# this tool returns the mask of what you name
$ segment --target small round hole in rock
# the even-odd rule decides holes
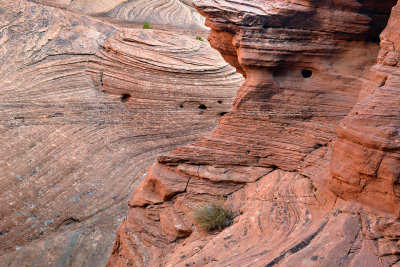
[[[312,147],[315,149],[317,149],[323,146],[322,144],[316,144]]]
[[[183,104],[182,104],[178,107],[183,108]]]
[[[203,104],[202,104],[198,106],[198,109],[205,110],[207,109],[207,106]]]
[[[220,100],[217,101],[218,104],[222,104],[222,101]]]
[[[312,71],[310,70],[305,69],[301,71],[301,73],[304,79],[305,78],[310,78],[312,75]]]
[[[131,95],[129,94],[122,94],[121,97],[121,102],[126,103],[131,97]]]

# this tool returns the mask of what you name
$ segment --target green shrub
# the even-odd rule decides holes
[[[205,41],[201,38],[203,37],[197,36],[196,35],[196,40],[203,41]]]
[[[153,29],[147,21],[146,20],[143,26],[143,29]]]
[[[192,217],[195,223],[201,228],[209,232],[220,231],[225,228],[231,225],[235,216],[235,215],[231,210],[227,209],[222,199],[215,199],[204,203],[195,208],[192,213]]]

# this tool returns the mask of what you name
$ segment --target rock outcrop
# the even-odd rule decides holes
[[[397,266],[400,261],[399,179],[400,175],[399,148],[400,115],[398,107],[399,99],[399,43],[400,19],[398,13],[400,3],[396,1],[281,1],[243,0],[231,1],[197,0],[194,5],[207,18],[206,23],[211,29],[208,41],[246,80],[237,93],[232,111],[222,117],[216,130],[193,144],[182,146],[163,156],[150,168],[147,176],[135,189],[129,203],[130,209],[127,217],[119,228],[113,250],[107,266]],[[201,231],[192,221],[191,210],[202,202],[220,196],[225,197],[228,205],[238,214],[233,225],[218,233],[208,234]],[[383,30],[379,46],[379,34]]]
[[[103,266],[109,257],[117,228],[126,216],[128,200],[136,183],[145,175],[150,164],[161,154],[183,144],[191,143],[215,128],[222,113],[229,111],[235,93],[244,79],[206,43],[196,40],[196,35],[206,37],[208,32],[200,28],[174,28],[163,30],[142,30],[140,25],[113,24],[106,18],[94,18],[75,12],[28,1],[1,0],[0,5],[0,129],[1,136],[0,164],[0,266]]]
[[[400,216],[400,115],[398,105],[400,98],[399,86],[400,82],[399,70],[400,50],[399,36],[400,26],[400,7],[396,6],[392,9],[392,14],[387,26],[381,35],[381,49],[378,56],[377,63],[371,70],[370,80],[364,87],[361,95],[361,99],[341,123],[337,131],[339,139],[333,144],[333,154],[331,166],[332,171],[331,188],[333,192],[345,199],[351,199]]]

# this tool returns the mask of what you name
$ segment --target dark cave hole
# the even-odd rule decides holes
[[[315,144],[313,148],[314,150],[315,148],[315,150],[320,148],[324,146],[321,144]]]
[[[121,102],[125,103],[128,102],[131,97],[131,95],[129,94],[122,94],[121,97]]]
[[[183,108],[183,104],[182,103],[179,107],[182,109]]]
[[[262,25],[263,30],[264,29],[267,29],[268,27],[268,25]]]
[[[206,110],[207,108],[207,106],[203,104],[202,104],[198,106],[198,109],[202,110]]]
[[[65,220],[62,222],[64,225],[69,225],[74,223],[81,222],[77,219],[73,218],[69,218]]]
[[[305,69],[301,71],[301,73],[304,79],[305,78],[310,78],[312,75],[312,71],[310,70]]]
[[[222,116],[221,117],[225,115],[226,114],[228,113],[226,112],[222,112],[218,114],[220,115],[218,116]]]
[[[222,104],[222,101],[220,100],[217,101],[218,104]]]

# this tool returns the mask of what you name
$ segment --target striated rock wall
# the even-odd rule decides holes
[[[22,0],[0,2],[0,137],[2,145],[0,151],[0,266],[103,266],[109,256],[117,228],[127,214],[127,202],[135,185],[147,172],[148,166],[160,155],[180,145],[193,142],[215,128],[222,112],[228,112],[236,90],[243,80],[207,43],[195,40],[196,35],[206,36],[207,32],[200,29],[170,29],[145,31],[134,25],[128,27],[54,7]]]
[[[364,87],[361,95],[361,99],[341,123],[337,131],[339,139],[334,143],[331,167],[332,173],[330,186],[333,192],[345,199],[354,200],[400,216],[400,121],[398,103],[400,98],[399,85],[399,66],[400,55],[399,48],[400,13],[399,6],[395,6],[387,26],[381,35],[381,49],[378,56],[377,64],[371,69],[370,80]]]
[[[194,9],[192,0],[35,0],[33,1],[59,7],[64,9],[68,9],[86,14],[103,17],[104,18],[112,18],[121,21],[125,21],[131,23],[142,23],[146,21],[150,22],[152,24],[172,25],[182,27],[193,27],[204,28],[204,18]]]
[[[127,217],[119,228],[108,266],[397,266],[400,260],[398,206],[400,202],[398,196],[399,163],[398,148],[399,113],[395,103],[399,102],[397,39],[399,31],[398,4],[394,1],[249,1],[199,0],[195,2],[198,10],[207,18],[206,23],[211,29],[209,41],[233,67],[247,78],[235,97],[233,110],[222,117],[216,130],[193,144],[182,146],[163,156],[149,170],[149,174],[135,189],[129,203],[130,209]],[[192,223],[191,212],[196,205],[215,196],[225,196],[228,205],[238,214],[233,225],[219,233],[207,234],[201,231]],[[379,46],[379,34],[384,29]]]

